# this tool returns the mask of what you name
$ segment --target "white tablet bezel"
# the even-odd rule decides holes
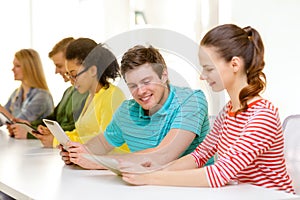
[[[51,120],[47,119],[43,119],[43,121],[47,127],[50,131],[55,137],[59,142],[61,144],[65,147],[63,148],[67,148],[66,143],[71,140],[69,138],[68,136],[67,136],[65,132],[59,124],[58,122]]]
[[[113,158],[105,156],[99,156],[91,154],[83,154],[83,156],[93,162],[95,162],[105,167],[116,174],[120,176],[121,176],[121,171],[119,169],[119,164],[117,160]]]
[[[33,127],[30,125],[26,123],[22,122],[16,122],[16,124],[20,126],[26,130],[28,132],[32,134],[33,133],[43,135]]]
[[[3,112],[0,112],[0,123],[7,124],[13,124],[13,120],[12,122]]]

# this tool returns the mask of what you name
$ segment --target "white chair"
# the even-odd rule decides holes
[[[293,180],[293,185],[295,189],[297,194],[300,194],[300,114],[298,115],[293,115],[289,116],[285,119],[283,123],[283,127],[285,143],[285,149],[284,149],[287,166],[288,171]]]

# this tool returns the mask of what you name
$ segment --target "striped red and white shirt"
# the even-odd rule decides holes
[[[213,128],[202,143],[198,146],[192,154],[198,167],[202,167],[208,159],[217,153],[217,159],[214,165],[206,166],[205,169],[208,180],[211,187],[220,187],[233,181],[282,190],[293,193],[292,181],[287,172],[284,156],[284,142],[282,128],[277,109],[268,100],[260,99],[248,105],[247,111],[239,113],[235,116],[231,111],[231,101],[227,104],[216,119]]]

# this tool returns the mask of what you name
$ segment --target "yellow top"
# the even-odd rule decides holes
[[[72,141],[83,143],[85,143],[90,139],[99,134],[103,134],[103,133],[107,126],[110,122],[114,113],[125,99],[123,92],[117,87],[111,84],[110,83],[109,88],[102,87],[99,92],[94,95],[94,97],[89,105],[86,104],[90,101],[91,96],[89,95],[85,103],[83,110],[75,124],[75,129],[72,131],[66,131],[66,133]],[[120,147],[120,150],[128,152],[129,150],[126,144]],[[55,137],[53,141],[53,146],[56,147],[59,143]]]

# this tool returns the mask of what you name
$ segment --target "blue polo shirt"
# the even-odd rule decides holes
[[[180,129],[193,132],[196,136],[194,140],[182,155],[185,155],[193,151],[203,140],[209,130],[208,108],[206,99],[204,93],[200,90],[194,90],[187,88],[178,87],[170,85],[170,93],[164,105],[155,113],[151,116],[146,116],[142,107],[133,99],[124,101],[114,115],[112,120],[106,129],[104,135],[107,141],[112,145],[118,147],[126,142],[131,152],[138,151],[158,146],[163,139],[171,129]]]

